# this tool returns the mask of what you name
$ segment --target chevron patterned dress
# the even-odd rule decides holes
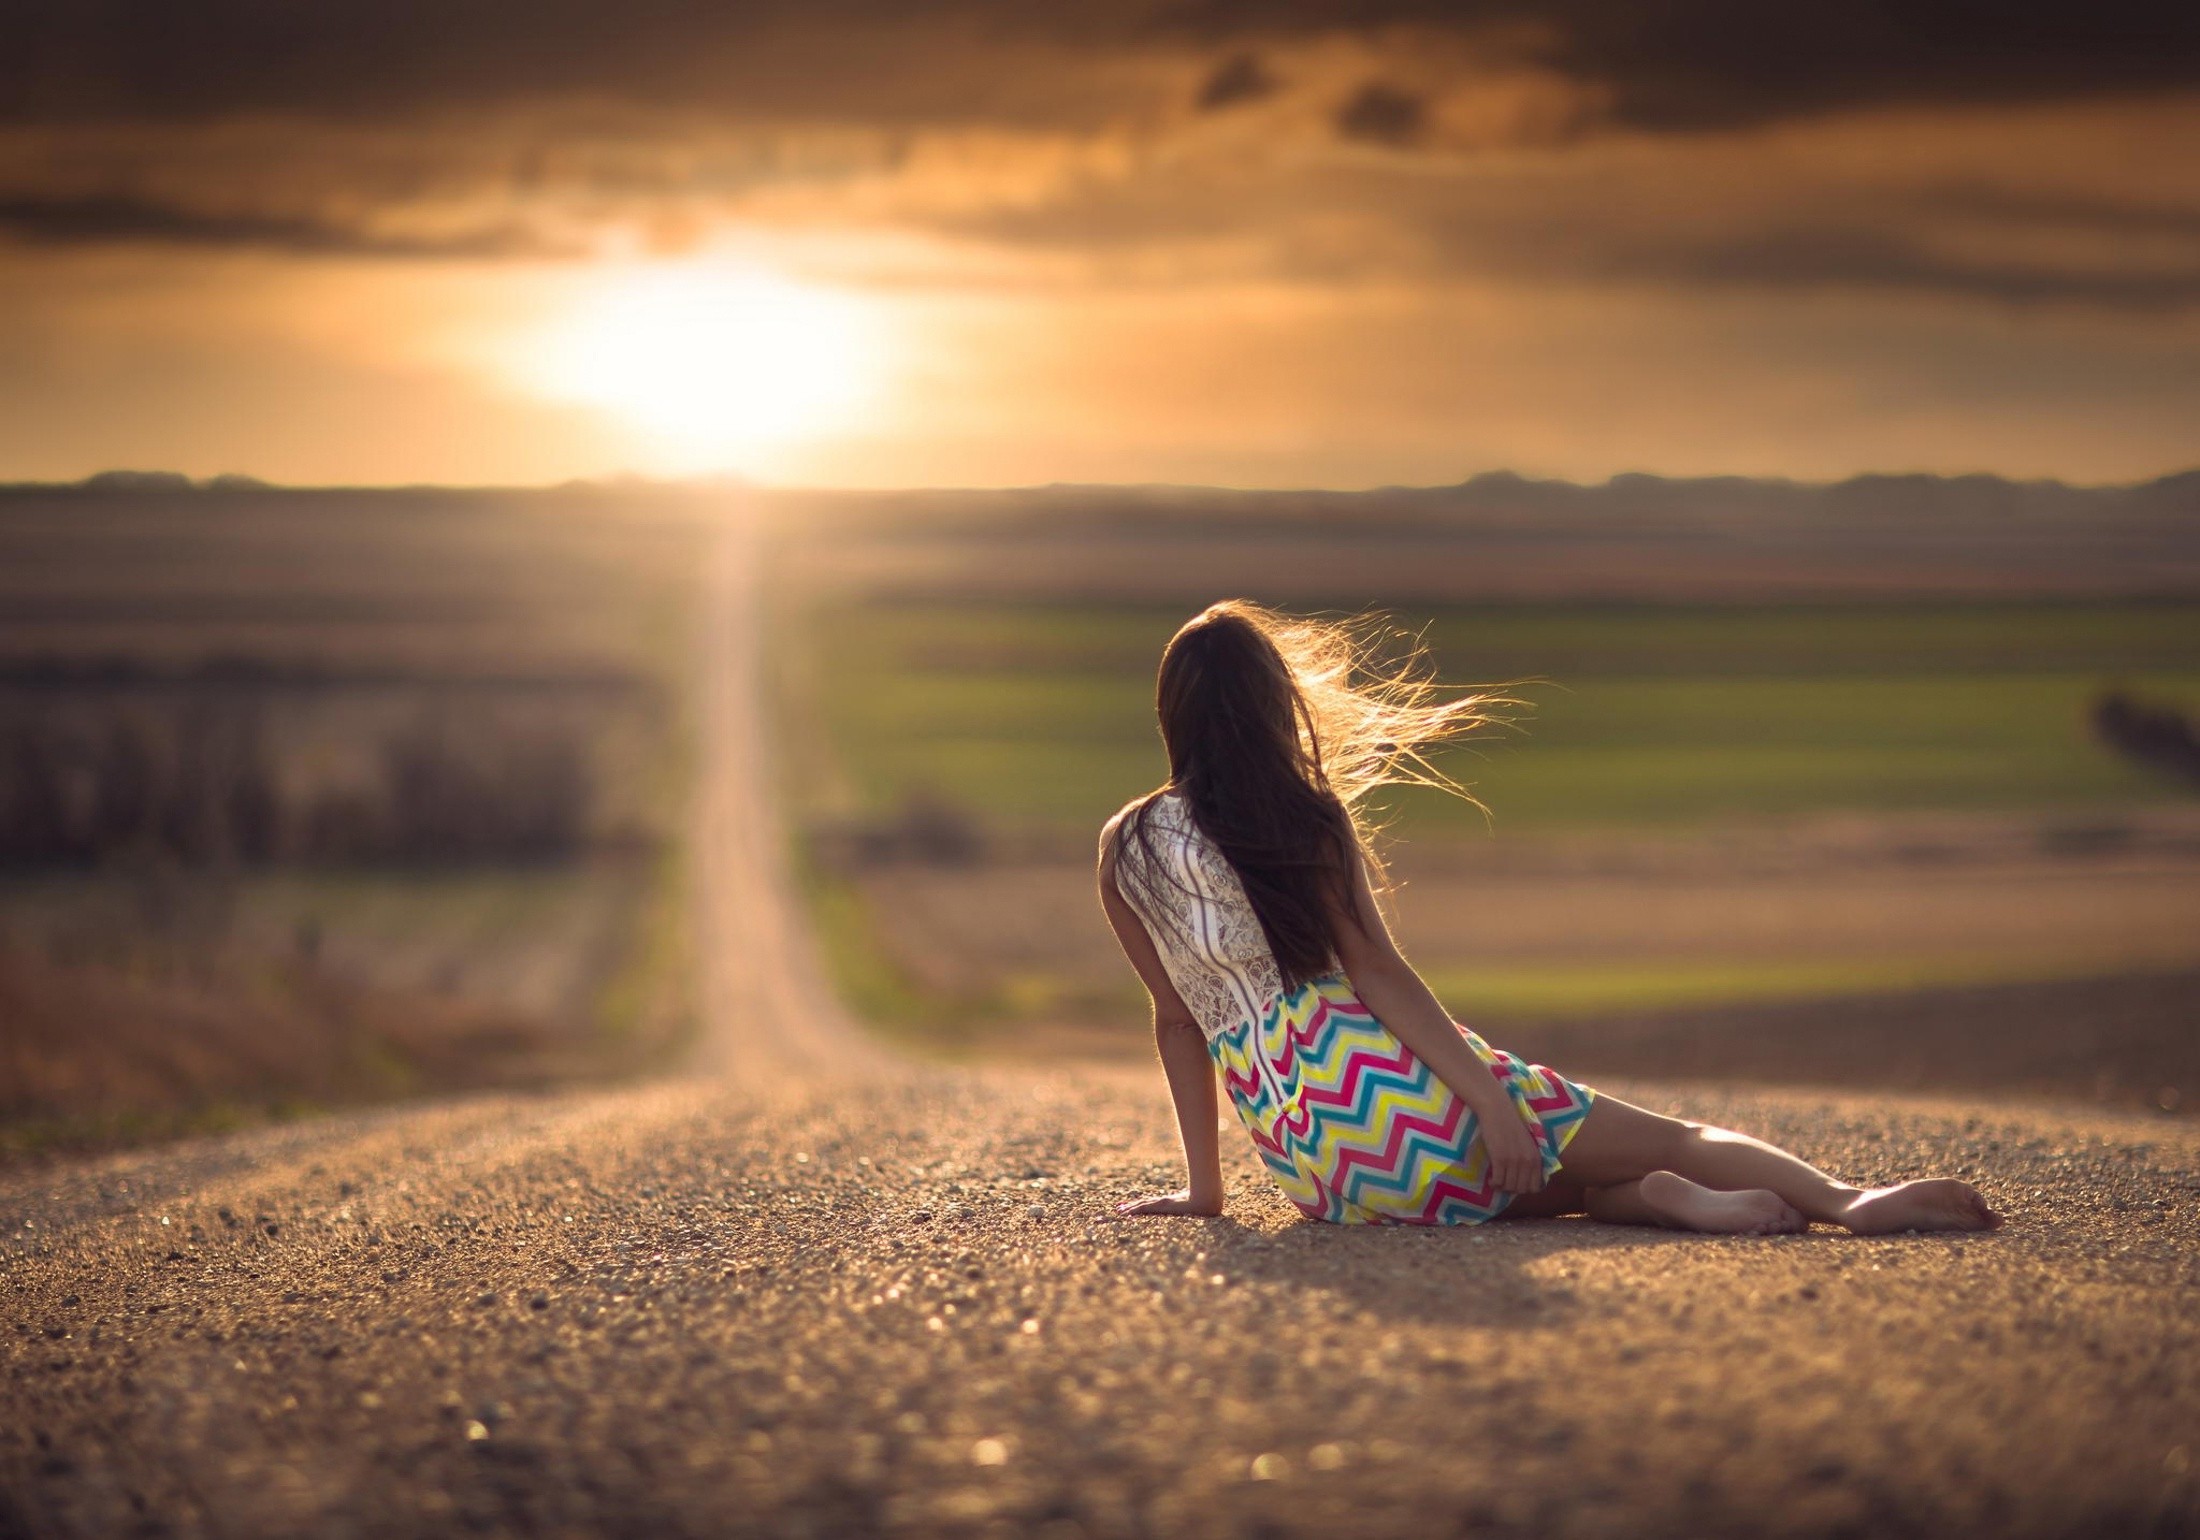
[[[1475,1113],[1369,1011],[1340,970],[1286,992],[1251,905],[1227,859],[1198,828],[1179,794],[1167,791],[1144,804],[1142,829],[1122,846],[1124,860],[1138,863],[1140,879],[1122,889],[1154,940],[1170,979],[1200,1024],[1227,1093],[1260,1156],[1287,1197],[1310,1218],[1340,1224],[1476,1224],[1500,1214],[1512,1197],[1491,1184]],[[1594,1090],[1498,1050],[1463,1025],[1460,1033],[1517,1105],[1541,1147],[1546,1176],[1559,1169],[1563,1151],[1594,1102]]]
[[[1466,1224],[1493,1219],[1511,1199],[1491,1183],[1474,1112],[1366,1009],[1342,974],[1332,974],[1275,998],[1259,1020],[1245,1019],[1207,1043],[1229,1095],[1261,1158],[1286,1196],[1308,1217],[1334,1223]],[[1460,1027],[1470,1047],[1500,1081],[1539,1141],[1546,1177],[1560,1167],[1563,1149],[1587,1113],[1595,1093],[1539,1065],[1526,1064]]]

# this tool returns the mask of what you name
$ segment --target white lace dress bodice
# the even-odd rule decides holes
[[[1174,987],[1194,1014],[1208,1042],[1244,1023],[1259,1023],[1282,994],[1280,970],[1239,877],[1219,848],[1199,830],[1182,796],[1170,791],[1153,800],[1145,821],[1160,871],[1118,886],[1146,925]],[[1136,835],[1124,842],[1121,861],[1144,863],[1149,856]]]

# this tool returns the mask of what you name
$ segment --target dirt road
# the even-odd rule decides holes
[[[1110,1222],[1108,1201],[1174,1179],[1172,1134],[1157,1072],[1018,1067],[954,1072],[888,1063],[820,1000],[759,794],[764,781],[734,549],[716,576],[711,793],[702,810],[715,1073],[636,1089],[378,1111],[0,1176],[0,1537],[59,1535],[1224,1535],[2185,1535],[2200,1526],[2200,1134],[2189,1121],[2103,1120],[1915,1101],[1624,1086],[1639,1099],[1765,1131],[1861,1180],[1948,1171],[1972,1175],[2012,1221],[2000,1235],[1956,1238],[1706,1240],[1552,1220],[1457,1231],[1350,1231],[1299,1224],[1234,1141],[1231,1213],[1221,1220]]]

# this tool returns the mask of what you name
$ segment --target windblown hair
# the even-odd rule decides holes
[[[1370,795],[1387,786],[1421,784],[1474,801],[1469,791],[1431,762],[1426,752],[1495,721],[1490,708],[1515,703],[1503,696],[1454,690],[1437,682],[1421,641],[1374,615],[1339,622],[1291,617],[1241,599],[1214,604],[1179,629],[1163,652],[1157,679],[1157,710],[1171,781],[1127,808],[1116,830],[1116,878],[1145,914],[1167,915],[1159,885],[1175,882],[1155,848],[1149,824],[1155,800],[1172,790],[1184,797],[1196,826],[1217,845],[1241,880],[1289,990],[1335,967],[1337,919],[1353,915],[1354,861],[1364,859],[1379,890],[1385,883]]]

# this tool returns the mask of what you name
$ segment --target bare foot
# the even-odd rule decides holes
[[[2003,1220],[1971,1185],[1953,1178],[1933,1178],[1866,1191],[1849,1203],[1837,1221],[1856,1235],[1878,1235],[1904,1231],[1979,1231],[1999,1228]]]
[[[1771,1191],[1762,1189],[1729,1192],[1709,1189],[1669,1171],[1654,1171],[1642,1179],[1639,1190],[1646,1205],[1668,1227],[1708,1233],[1760,1235],[1798,1233],[1808,1228],[1806,1217]]]

